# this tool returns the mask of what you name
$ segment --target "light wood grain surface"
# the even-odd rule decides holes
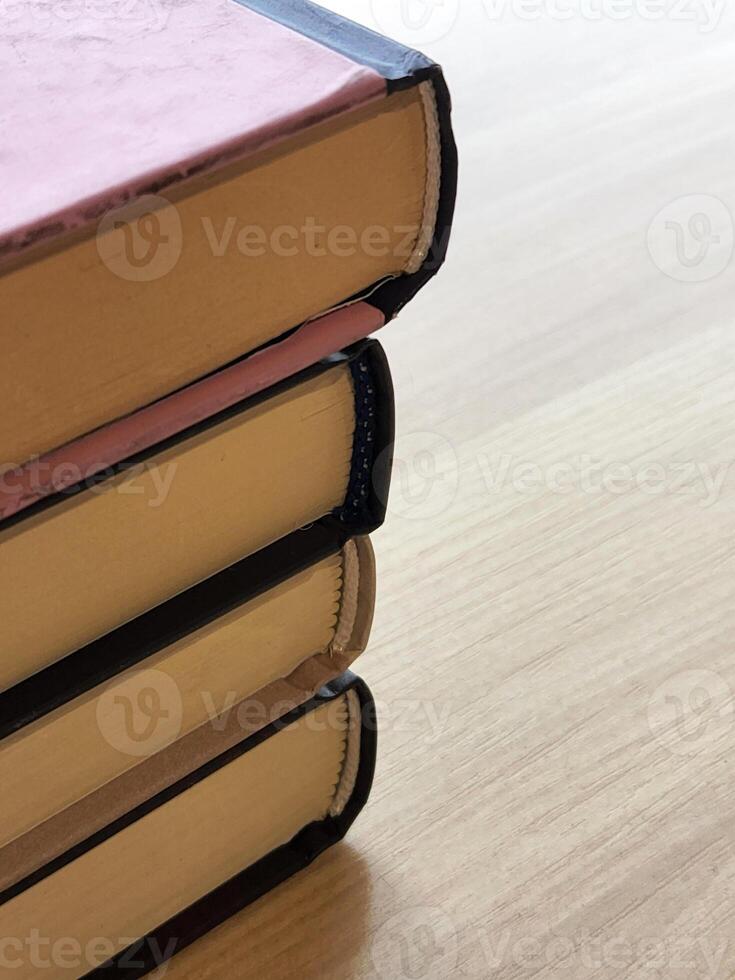
[[[379,702],[383,727],[375,795],[347,841],[310,869],[176,959],[167,976],[183,978],[423,978],[720,980],[735,975],[735,365],[733,226],[735,203],[735,11],[700,1],[654,22],[642,16],[653,4],[608,4],[631,18],[573,16],[561,21],[550,6],[539,18],[493,17],[503,3],[442,0],[427,25],[401,35],[443,62],[453,93],[462,167],[458,218],[449,261],[438,280],[383,334],[396,382],[400,438],[389,521],[375,539],[379,562],[379,605],[372,643],[360,666]],[[333,2],[332,6],[383,30],[398,22],[399,0]]]

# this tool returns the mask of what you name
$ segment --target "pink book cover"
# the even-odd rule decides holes
[[[56,5],[45,0],[24,0],[4,15],[0,43],[0,61],[11,82],[0,87],[0,117],[3,122],[2,187],[0,191],[0,253],[4,257],[96,221],[101,214],[140,195],[239,159],[330,117],[386,95],[386,80],[373,70],[232,0],[201,0],[194,2],[111,3],[106,16],[101,3]]]
[[[50,494],[58,493],[294,373],[383,326],[435,273],[444,260],[453,211],[456,183],[456,152],[451,132],[449,96],[440,69],[427,58],[305,0],[152,0],[136,4],[56,4],[43,0],[28,0],[7,10],[0,39],[0,61],[9,84],[0,85],[0,117],[5,138],[0,160],[0,270],[77,229],[93,224],[113,208],[219,168],[407,86],[430,80],[435,91],[440,131],[441,185],[434,242],[421,268],[395,281],[380,283],[348,305],[310,321],[276,343],[199,382],[10,472],[0,473],[0,521],[17,515]]]

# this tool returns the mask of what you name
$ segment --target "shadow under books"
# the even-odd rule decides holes
[[[342,842],[318,858],[316,862],[234,917],[173,959],[166,974],[167,978],[206,980],[234,975],[243,980],[285,980],[292,977],[349,980],[360,973],[359,964],[368,940],[371,881],[370,866],[365,856],[347,842]]]

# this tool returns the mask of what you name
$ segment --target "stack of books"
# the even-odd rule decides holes
[[[0,936],[5,961],[15,977],[142,976],[308,863],[344,835],[369,796],[376,755],[375,707],[366,684],[347,671],[368,641],[375,600],[375,566],[369,536],[385,517],[394,430],[392,383],[384,352],[372,338],[435,273],[444,259],[454,202],[456,167],[448,94],[439,68],[424,57],[303,0],[209,0],[177,5],[81,5],[65,15],[42,0],[30,0],[4,27],[0,48],[8,76],[0,99],[7,138],[0,159],[0,289],[3,411],[0,415],[0,775]],[[157,20],[140,23],[141,6]]]

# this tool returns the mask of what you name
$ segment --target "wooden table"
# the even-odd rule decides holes
[[[731,260],[735,203],[735,11],[727,10],[713,31],[684,19],[645,20],[645,0],[625,19],[560,18],[563,2],[526,21],[500,0],[443,0],[426,28],[402,33],[443,63],[454,94],[462,167],[458,216],[449,262],[438,280],[383,335],[396,381],[400,438],[390,518],[375,540],[379,561],[379,605],[372,644],[360,667],[380,702],[383,728],[375,796],[347,841],[310,869],[179,957],[167,973],[173,978],[424,978],[720,980],[735,973],[735,261]],[[375,26],[370,0],[332,1],[332,6]],[[398,0],[373,0],[381,27],[397,22]],[[687,8],[705,16],[704,0]]]

